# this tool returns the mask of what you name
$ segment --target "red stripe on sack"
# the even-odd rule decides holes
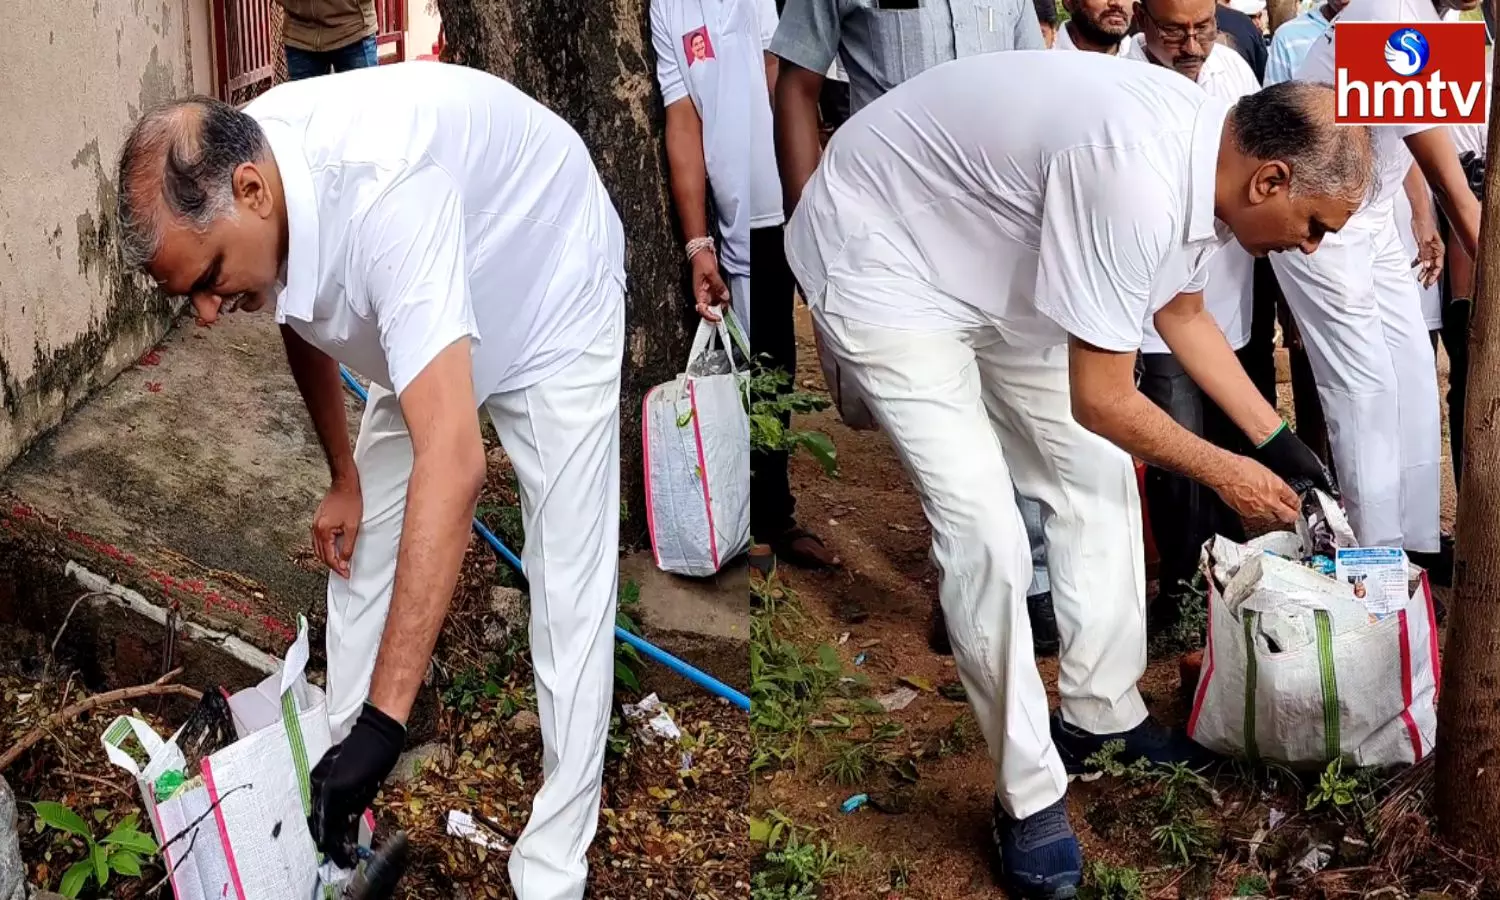
[[[202,759],[201,770],[218,829],[224,856],[229,868],[232,884],[239,900],[245,900],[245,895],[232,845],[229,838],[220,800],[212,774],[210,757]]]
[[[648,405],[653,394],[660,389],[659,385],[647,393],[642,402],[642,434],[643,466],[645,477],[645,497],[647,505],[648,533],[652,548],[655,563],[660,569],[661,563],[660,551],[657,546],[657,535],[655,524],[651,484],[651,473]]]
[[[1421,588],[1424,594],[1427,619],[1428,640],[1430,659],[1434,680],[1434,705],[1437,702],[1441,687],[1441,668],[1438,633],[1438,628],[1430,583],[1427,575],[1424,571],[1421,576]]]
[[[1405,610],[1401,610],[1398,614],[1402,690],[1404,703],[1401,717],[1407,729],[1408,735],[1413,747],[1414,761],[1420,761],[1424,754],[1419,730],[1410,710],[1413,699],[1412,680],[1412,666],[1408,618]]]
[[[1205,660],[1199,678],[1192,711],[1187,726],[1187,733],[1190,738],[1194,737],[1198,721],[1206,696],[1207,687],[1214,671],[1213,610],[1214,601],[1217,595],[1214,586],[1210,580],[1207,598],[1208,614]]]

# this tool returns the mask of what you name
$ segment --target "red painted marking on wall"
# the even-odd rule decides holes
[[[161,358],[161,352],[160,348],[154,348],[149,351],[138,361],[138,365],[143,366],[156,366],[160,364]]]
[[[155,393],[161,392],[162,388],[162,382],[149,381],[145,383],[145,387],[148,392]]]

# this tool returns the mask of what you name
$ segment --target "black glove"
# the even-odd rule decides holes
[[[1280,428],[1251,452],[1250,456],[1287,482],[1300,497],[1312,488],[1318,488],[1336,499],[1339,495],[1330,472],[1313,451],[1299,439],[1284,421]]]
[[[406,734],[404,726],[367,702],[347,738],[327,751],[310,774],[312,810],[309,820],[311,834],[317,847],[342,869],[353,869],[357,860],[358,819],[374,800],[382,783],[394,767],[404,746]]]
[[[1482,198],[1486,167],[1486,160],[1472,151],[1464,151],[1459,158],[1471,191],[1478,198]]]

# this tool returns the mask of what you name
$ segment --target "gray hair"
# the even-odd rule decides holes
[[[1292,168],[1289,189],[1296,194],[1332,197],[1363,201],[1379,189],[1370,129],[1364,126],[1342,125],[1334,121],[1334,92],[1329,86],[1293,81],[1276,84],[1240,99],[1230,113],[1235,145],[1242,154],[1261,161],[1280,160]]]
[[[128,266],[139,269],[149,263],[159,249],[166,225],[174,222],[201,233],[222,217],[234,214],[233,172],[244,163],[262,161],[267,155],[268,141],[256,120],[227,103],[197,95],[148,111],[130,132],[119,159],[117,211],[121,248]]]

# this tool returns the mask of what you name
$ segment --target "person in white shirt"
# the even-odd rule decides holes
[[[1192,479],[1152,465],[1145,476],[1145,503],[1160,559],[1160,589],[1148,617],[1154,632],[1172,628],[1189,598],[1203,543],[1217,534],[1244,541],[1245,530],[1238,516],[1211,490]],[[1125,42],[1122,58],[1172,69],[1196,82],[1207,94],[1231,104],[1260,89],[1252,70],[1239,53],[1218,41],[1215,0],[1142,0],[1134,7],[1138,32]],[[1243,432],[1204,394],[1149,323],[1145,326],[1140,358],[1140,391],[1184,428],[1215,445],[1237,453],[1250,452]],[[1255,296],[1255,260],[1243,247],[1231,243],[1212,258],[1203,301],[1247,372],[1254,371],[1259,355],[1270,350],[1250,344]]]
[[[960,59],[919,74],[855,115],[831,140],[788,225],[788,256],[813,313],[830,389],[842,415],[864,407],[889,436],[924,505],[958,671],[996,767],[996,842],[1008,888],[1020,896],[1073,897],[1082,860],[1062,802],[1067,780],[1110,740],[1123,742],[1122,760],[1193,761],[1202,758],[1189,740],[1152,722],[1136,686],[1146,662],[1142,525],[1132,455],[1210,485],[1239,514],[1255,522],[1295,520],[1299,488],[1332,486],[1327,472],[1250,382],[1202,301],[1212,257],[1234,239],[1252,253],[1316,248],[1325,233],[1342,227],[1368,190],[1371,153],[1368,129],[1335,126],[1331,89],[1298,83],[1254,94],[1231,106],[1170,71],[1090,54],[1018,51]],[[1252,440],[1254,460],[1215,447],[1181,428],[1135,389],[1134,367],[1148,319],[1191,376]],[[1015,498],[990,488],[1011,481],[1043,508],[1061,649],[1058,683],[1062,709],[1054,719],[1032,653],[1025,594],[1031,579],[1028,542]],[[997,92],[981,86],[1023,83],[1033,89]]]
[[[1130,30],[1132,17],[1131,4],[1121,0],[1062,0],[1070,18],[1059,28],[1052,50],[1080,50],[1115,55],[1119,53]]]
[[[543,747],[542,782],[508,865],[512,884],[521,900],[577,900],[585,895],[587,849],[596,831],[612,691],[620,494],[619,427],[625,284],[623,227],[582,140],[563,120],[506,82],[476,69],[416,61],[279,85],[242,110],[202,97],[147,111],[127,138],[118,169],[123,253],[173,295],[187,295],[201,321],[274,303],[290,366],[328,459],[333,480],[312,524],[316,551],[331,570],[328,589],[328,704],[335,745],[313,769],[311,827],[319,848],[344,867],[351,866],[356,823],[401,753],[407,718],[453,595],[487,465],[476,408],[487,412],[516,472],[526,538],[521,557],[529,586],[531,650]],[[371,379],[357,444],[349,445],[339,363]]]
[[[1441,423],[1434,357],[1411,260],[1402,244],[1394,211],[1396,194],[1409,184],[1414,159],[1439,200],[1459,242],[1472,256],[1477,243],[1479,212],[1446,127],[1389,125],[1374,128],[1380,190],[1340,234],[1331,236],[1316,255],[1276,254],[1272,262],[1311,363],[1327,421],[1334,462],[1355,535],[1363,545],[1401,547],[1441,585],[1451,579],[1451,543],[1440,534]],[[1422,0],[1351,0],[1336,22],[1438,22],[1442,11],[1478,3]],[[1337,23],[1311,45],[1297,75],[1298,80],[1332,85]],[[1425,269],[1441,264],[1441,246],[1419,240]]]

